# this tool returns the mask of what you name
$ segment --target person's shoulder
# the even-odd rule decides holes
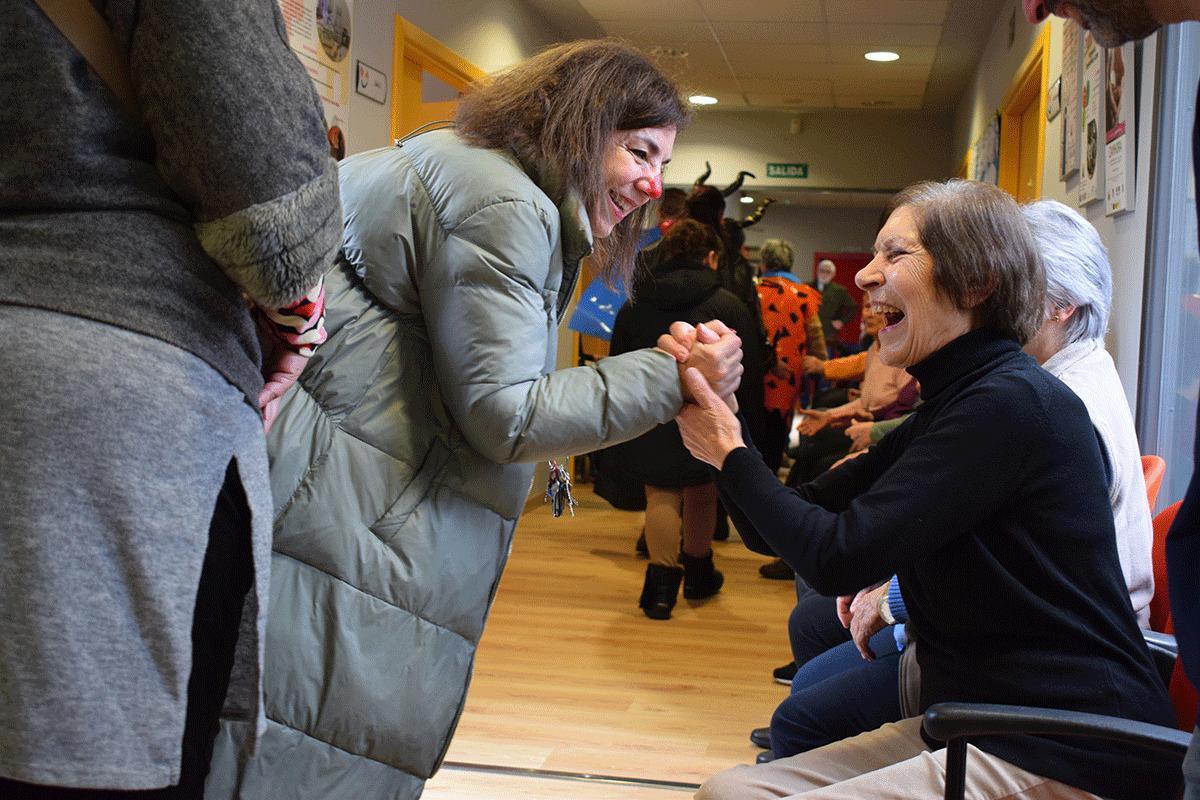
[[[481,210],[493,206],[508,206],[507,211],[514,214],[534,212],[548,220],[556,220],[559,214],[550,199],[524,171],[513,156],[502,151],[472,146],[452,129],[440,129],[421,134],[402,141],[396,148],[416,173],[444,225],[452,227]]]
[[[1026,427],[1035,422],[1057,427],[1070,424],[1072,420],[1087,423],[1089,417],[1083,402],[1066,384],[1039,366],[1031,356],[1020,351],[973,384],[966,393],[974,404],[996,424],[1003,424],[1006,420],[1015,427]]]

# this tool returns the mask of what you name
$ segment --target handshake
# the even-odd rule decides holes
[[[743,375],[741,341],[735,332],[716,319],[695,327],[683,322],[672,323],[669,333],[660,337],[656,345],[675,359],[678,365],[685,404],[676,419],[684,445],[694,457],[720,469],[729,453],[743,445],[740,423],[735,415],[737,404],[734,394]]]
[[[686,375],[688,369],[695,369],[709,386],[714,394],[723,399],[735,412],[737,407],[734,393],[739,386],[743,374],[741,340],[734,331],[717,319],[696,327],[684,322],[675,322],[669,327],[669,332],[658,339],[657,347],[672,356],[677,362],[684,399],[688,402],[696,402],[695,397]]]

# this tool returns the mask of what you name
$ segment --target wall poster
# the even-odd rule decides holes
[[[995,113],[980,136],[972,146],[971,150],[974,156],[972,164],[971,179],[997,186],[999,181],[1000,135],[1001,118],[999,113]]]
[[[1134,42],[1107,51],[1106,90],[1105,213],[1110,216],[1133,210],[1134,198],[1134,177],[1136,154],[1134,67],[1135,55]]]
[[[350,55],[351,37],[352,0],[278,0],[287,32],[289,44],[311,77],[323,105],[332,154],[339,148],[344,153],[346,140],[349,135],[349,99],[353,84]]]
[[[1060,168],[1060,178],[1064,180],[1078,171],[1080,162],[1080,135],[1082,130],[1081,119],[1082,104],[1080,99],[1081,28],[1071,20],[1066,20],[1063,27],[1062,69],[1061,78],[1062,130],[1062,146]]]
[[[1104,100],[1106,91],[1105,52],[1096,42],[1089,32],[1083,32],[1083,71],[1082,75],[1081,120],[1080,175],[1078,205],[1084,206],[1101,199],[1104,192],[1105,125]]]

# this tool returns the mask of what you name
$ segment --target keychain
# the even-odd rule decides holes
[[[563,513],[565,507],[574,517],[574,509],[578,504],[571,494],[571,481],[569,473],[563,465],[551,460],[549,464],[549,477],[544,502],[550,502],[553,517],[560,517]]]

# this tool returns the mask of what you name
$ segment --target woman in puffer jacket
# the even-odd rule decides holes
[[[609,277],[629,276],[647,201],[661,194],[661,173],[688,113],[674,85],[641,53],[619,42],[593,41],[557,46],[471,89],[460,103],[456,127],[415,134],[394,146],[349,157],[340,166],[346,224],[341,261],[326,277],[328,340],[284,401],[269,439],[276,517],[265,683],[268,726],[255,759],[239,770],[234,754],[253,732],[229,721],[220,735],[207,797],[386,800],[415,799],[440,764],[463,706],[475,651],[531,484],[535,463],[621,442],[675,417],[684,401],[680,362],[653,346],[587,367],[556,370],[557,326],[576,286],[580,259],[591,252]],[[697,341],[691,355],[722,396],[733,392],[741,374],[739,337],[714,322],[711,336],[681,323],[672,329],[680,341]]]
[[[645,530],[649,559],[639,604],[648,618],[660,620],[670,619],[682,580],[684,598],[696,600],[708,598],[721,588],[724,576],[713,567],[712,545],[718,500],[712,469],[688,454],[673,420],[613,449],[613,455],[622,475],[644,483],[647,504]],[[620,309],[614,324],[610,353],[618,355],[654,344],[676,319],[696,324],[716,317],[738,331],[755,331],[757,322],[738,297],[722,287],[717,270],[722,243],[714,229],[689,218],[675,223],[656,247],[655,269],[636,283],[633,301]],[[740,408],[761,414],[762,345],[758,336],[743,338],[745,372],[737,394]]]

